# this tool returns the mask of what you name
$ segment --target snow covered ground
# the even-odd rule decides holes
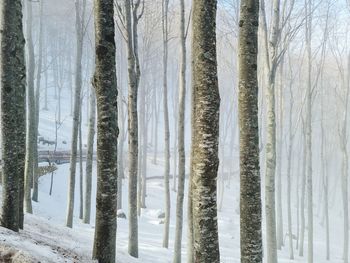
[[[17,234],[0,227],[0,246],[7,245],[22,251],[32,256],[41,262],[89,262],[92,251],[94,224],[88,225],[82,223],[78,218],[79,210],[79,199],[76,193],[75,206],[75,216],[73,229],[64,227],[66,211],[67,187],[69,164],[59,165],[54,177],[54,183],[52,196],[49,195],[50,181],[50,174],[40,178],[39,192],[39,203],[34,203],[34,215],[25,215],[25,230]],[[117,250],[118,262],[129,263],[138,262],[151,263],[172,262],[172,256],[175,227],[175,209],[176,193],[172,191],[171,196],[172,203],[171,210],[170,238],[169,249],[162,248],[162,235],[164,225],[160,224],[158,217],[164,206],[163,195],[163,183],[161,179],[148,180],[147,199],[147,208],[143,210],[139,222],[139,259],[135,259],[127,255],[128,223],[126,219],[118,219]],[[239,242],[238,181],[233,180],[230,187],[226,187],[224,201],[222,210],[219,214],[219,222],[221,257],[221,262],[226,263],[240,262],[239,257]],[[339,223],[333,222],[331,226],[331,262],[342,262],[341,257],[342,246],[341,217],[338,217]],[[315,222],[315,262],[320,263],[325,262],[325,252],[324,231],[316,217]],[[306,257],[301,258],[297,256],[298,252],[294,261],[289,260],[288,245],[283,250],[279,252],[280,262],[306,262]],[[149,175],[162,175],[162,165],[155,166],[149,162]],[[127,212],[127,181],[123,181],[123,209]],[[184,228],[183,259],[186,260],[186,227]],[[94,222],[95,205],[93,201],[92,222]],[[97,181],[95,170],[93,182]],[[78,187],[78,181],[75,192],[79,194]],[[93,195],[95,195],[96,188],[93,186]],[[307,249],[305,245],[305,255],[307,255]],[[334,230],[335,225],[339,229]]]
[[[34,215],[25,215],[25,230],[17,234],[0,227],[0,263],[4,248],[10,247],[14,249],[13,253],[17,253],[20,262],[25,262],[24,258],[30,259],[30,257],[37,259],[28,262],[81,262],[86,263],[91,262],[94,229],[95,203],[93,197],[91,225],[83,224],[79,218],[79,176],[77,176],[76,187],[74,222],[73,229],[65,228],[65,222],[67,199],[67,186],[69,171],[69,164],[58,165],[58,169],[54,174],[53,194],[49,196],[50,182],[50,175],[46,175],[40,178],[39,187],[39,202],[33,204]],[[160,224],[159,213],[164,210],[164,188],[162,179],[147,180],[147,208],[143,209],[139,222],[139,259],[131,258],[127,253],[128,231],[128,221],[124,219],[118,219],[117,247],[117,261],[121,263],[163,263],[172,262],[173,248],[174,244],[176,193],[171,190],[171,213],[169,249],[162,248],[162,237],[164,225]],[[230,184],[225,186],[224,201],[218,216],[221,259],[221,263],[240,263],[239,234],[239,181],[236,173]],[[315,214],[314,223],[314,263],[330,262],[335,263],[342,262],[342,238],[343,240],[341,203],[336,199],[335,204],[330,213],[330,221],[331,261],[325,261],[326,248],[325,243],[325,228],[319,223],[323,220]],[[72,119],[69,115],[69,93],[64,91],[62,100],[64,105],[62,109],[62,125],[58,131],[58,150],[67,150],[70,146]],[[55,140],[55,102],[52,98],[49,102],[50,111],[40,111],[39,134],[49,140]],[[289,251],[287,243],[279,254],[279,262],[307,262],[307,234],[305,240],[304,253],[305,257],[298,257],[298,251],[294,250],[295,260],[289,260]],[[147,175],[150,177],[163,175],[164,168],[162,159],[158,159],[158,165],[154,165],[149,158]],[[127,214],[127,180],[123,180],[123,209]],[[185,222],[183,233],[183,262],[186,262],[186,240],[187,230]],[[96,191],[96,167],[93,166],[93,186],[92,193],[94,198]],[[293,203],[293,234],[296,235],[296,207]],[[83,118],[83,140],[87,138],[86,118]],[[53,146],[41,145],[41,149],[53,150]],[[185,196],[184,219],[186,220],[186,207],[187,201]],[[315,213],[316,213],[319,200],[315,197]],[[286,211],[284,211],[285,219],[284,231],[287,229]],[[284,197],[283,203],[285,210],[286,202]],[[162,152],[157,154],[162,157]],[[295,196],[293,192],[293,201]]]

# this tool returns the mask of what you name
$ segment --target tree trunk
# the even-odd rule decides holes
[[[164,248],[168,248],[169,238],[170,214],[170,186],[169,182],[170,166],[170,137],[169,124],[168,101],[168,94],[167,77],[168,55],[168,14],[169,0],[162,1],[163,6],[162,11],[162,17],[163,39],[163,101],[164,123],[165,127],[164,128],[165,150],[164,151],[165,157],[164,185],[165,197],[165,220],[164,224],[163,245]]]
[[[288,230],[290,259],[293,260],[294,258],[293,242],[292,221],[291,200],[291,175],[292,155],[293,143],[292,124],[292,120],[293,114],[292,116],[293,106],[293,101],[292,84],[290,84],[289,87],[290,91],[289,106],[289,135],[288,156],[287,177],[287,197],[288,219]]]
[[[72,228],[73,224],[73,219],[75,187],[76,173],[77,150],[79,126],[81,111],[80,113],[81,107],[80,105],[81,101],[82,77],[83,35],[84,35],[83,31],[85,11],[86,0],[83,0],[83,4],[81,8],[80,4],[80,0],[76,0],[75,4],[76,6],[76,35],[77,39],[76,48],[75,88],[74,99],[73,124],[72,131],[71,154],[70,161],[70,170],[68,186],[68,201],[66,222],[66,226]]]
[[[92,175],[93,153],[94,139],[95,133],[96,111],[96,104],[95,93],[93,89],[91,89],[90,94],[89,101],[90,99],[90,112],[89,123],[88,144],[86,165],[85,182],[85,190],[84,209],[83,222],[87,224],[91,223],[90,222],[91,208],[91,197],[92,179]]]
[[[34,135],[35,141],[33,145],[34,149],[34,167],[33,187],[32,200],[38,203],[38,184],[39,176],[37,172],[38,168],[38,146],[37,142],[38,134],[39,123],[40,101],[41,78],[42,70],[42,62],[43,30],[43,1],[39,1],[39,9],[40,14],[39,23],[39,44],[38,51],[37,74],[36,82],[35,103],[35,120]]]
[[[263,258],[262,243],[262,232],[261,227],[262,215],[261,194],[260,183],[261,185],[259,159],[259,138],[258,115],[258,89],[257,66],[258,39],[257,35],[259,16],[259,1],[256,0],[249,3],[241,2],[240,13],[239,62],[239,109],[240,143],[240,223],[241,245],[241,263],[247,263],[262,262]]]
[[[1,53],[0,59],[1,101],[2,164],[2,176],[3,180],[2,189],[1,226],[16,231],[23,227],[23,201],[24,179],[25,145],[25,134],[26,130],[25,123],[25,118],[26,107],[25,98],[26,94],[25,85],[26,78],[25,59],[25,42],[23,34],[22,13],[22,4],[20,0],[5,0],[1,2],[1,35],[0,39]]]
[[[194,238],[194,263],[220,263],[218,232],[217,211],[217,174],[219,162],[218,155],[219,119],[220,100],[217,75],[216,44],[216,20],[217,0],[195,0],[193,3],[193,17],[192,28],[193,32],[192,49],[192,74],[194,94],[194,113],[192,123],[194,135],[192,146],[191,157],[192,167],[191,174],[193,187],[192,191]]]
[[[306,5],[306,38],[307,60],[307,69],[308,67],[307,76],[306,115],[306,146],[307,178],[307,182],[308,218],[308,263],[313,263],[313,202],[312,169],[312,112],[312,97],[311,76],[312,64],[311,41],[312,19],[312,7],[311,0],[308,0],[308,3]]]
[[[175,233],[174,256],[173,263],[181,263],[181,250],[183,222],[183,205],[184,197],[185,175],[185,141],[184,143],[185,135],[185,113],[186,91],[186,50],[185,15],[185,4],[184,0],[180,0],[180,20],[181,60],[179,91],[178,122],[178,139],[177,137],[178,145],[178,186],[177,193],[176,216],[176,228]]]
[[[138,124],[137,101],[139,81],[139,77],[136,69],[137,65],[136,57],[137,55],[134,50],[136,41],[135,36],[133,31],[135,26],[132,15],[132,6],[130,0],[125,0],[125,7],[126,30],[127,38],[128,66],[128,134],[129,134],[128,138],[129,150],[128,154],[129,160],[129,191],[128,195],[129,211],[129,234],[128,251],[131,256],[138,257],[138,229],[137,206],[137,194],[138,172]]]
[[[27,97],[28,103],[27,122],[26,145],[25,170],[25,194],[24,201],[25,211],[28,213],[32,213],[31,192],[34,170],[34,144],[37,142],[37,138],[35,138],[35,108],[34,85],[34,75],[35,67],[34,54],[34,50],[32,36],[32,1],[27,0],[26,5],[27,18],[26,27],[28,58],[28,63],[27,74],[28,78],[27,83]]]
[[[116,249],[117,211],[117,165],[118,167],[117,156],[118,122],[118,109],[115,50],[114,4],[114,0],[94,0],[95,27],[95,71],[93,84],[96,92],[98,117],[97,128],[97,182],[96,205],[96,224],[94,241],[93,258],[100,263],[116,263]]]

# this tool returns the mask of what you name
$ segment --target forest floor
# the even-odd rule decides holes
[[[73,229],[64,227],[66,211],[67,183],[69,172],[69,164],[59,165],[54,175],[53,194],[49,196],[50,180],[50,175],[46,175],[40,178],[40,185],[39,202],[33,204],[34,215],[25,215],[25,229],[18,234],[4,229],[0,228],[0,262],[7,262],[1,258],[4,253],[4,248],[11,248],[15,255],[26,256],[28,262],[91,262],[91,258],[94,230],[95,203],[93,199],[92,208],[92,224],[83,224],[79,218],[79,176],[77,176],[75,202],[75,214]],[[147,180],[147,208],[143,209],[139,222],[139,259],[132,258],[127,253],[128,231],[128,224],[127,219],[118,218],[117,251],[118,262],[123,263],[161,263],[172,262],[172,254],[174,242],[175,222],[176,192],[171,191],[171,213],[169,249],[162,248],[162,237],[164,225],[158,217],[162,213],[164,205],[163,181],[159,179]],[[226,184],[223,205],[218,217],[219,223],[221,262],[226,263],[239,263],[239,229],[238,198],[239,191],[237,178],[232,180],[230,185]],[[319,263],[328,262],[342,262],[341,258],[342,244],[341,222],[331,225],[338,227],[337,231],[331,230],[331,261],[325,261],[324,229],[319,223],[320,219],[315,219],[315,262]],[[307,257],[297,257],[298,251],[295,251],[296,260],[289,260],[289,250],[287,245],[279,253],[280,262],[307,262]],[[149,162],[148,176],[161,175],[163,166],[161,162],[156,166]],[[123,209],[127,212],[127,180],[123,181]],[[186,260],[186,225],[183,232],[183,260]],[[93,182],[96,182],[96,166],[93,170]],[[307,255],[307,243],[305,243],[305,255]],[[93,186],[93,197],[97,191]],[[14,262],[27,262],[23,260]],[[185,197],[185,208],[187,202]],[[286,224],[284,230],[288,229]],[[337,217],[339,221],[342,217]]]

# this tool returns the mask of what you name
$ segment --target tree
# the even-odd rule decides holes
[[[219,117],[220,99],[218,87],[216,51],[216,20],[217,0],[194,0],[193,5],[193,15],[192,28],[193,32],[192,47],[192,61],[193,65],[192,70],[192,88],[194,93],[193,106],[193,117],[192,121],[193,131],[193,138],[191,154],[192,206],[193,211],[194,243],[194,262],[199,263],[220,263],[217,215],[217,185],[217,174],[219,162],[218,153]]]
[[[73,118],[72,137],[71,146],[70,169],[68,188],[68,203],[67,208],[66,227],[72,227],[73,225],[74,198],[76,173],[77,152],[78,144],[78,138],[79,126],[81,111],[81,105],[82,75],[82,63],[83,49],[84,27],[85,23],[84,19],[85,15],[86,0],[82,0],[82,7],[80,0],[76,0],[75,4],[76,20],[76,53],[75,84],[74,101]]]
[[[91,205],[91,199],[92,177],[92,173],[93,153],[93,149],[95,132],[96,112],[96,106],[95,93],[93,89],[91,89],[89,98],[90,104],[89,123],[88,144],[86,165],[85,186],[85,196],[84,200],[83,221],[85,223],[90,223]]]
[[[129,222],[129,232],[128,251],[131,256],[138,257],[138,229],[137,206],[138,169],[138,156],[139,152],[138,131],[138,114],[137,107],[138,89],[141,75],[138,51],[138,24],[143,14],[144,8],[144,1],[138,0],[135,3],[130,0],[124,0],[124,6],[119,5],[117,0],[116,2],[119,21],[121,25],[123,36],[126,41],[127,47],[128,71],[128,140],[129,180],[128,184]]]
[[[181,57],[180,78],[179,89],[178,124],[178,153],[179,157],[178,162],[178,189],[177,193],[176,216],[176,229],[174,251],[174,256],[173,263],[181,263],[181,245],[182,239],[183,217],[183,204],[184,196],[185,174],[185,142],[184,144],[185,136],[185,113],[186,79],[186,40],[185,17],[185,4],[184,0],[180,0],[180,30],[181,52]]]
[[[32,200],[38,203],[38,193],[39,177],[37,172],[38,168],[38,146],[37,142],[39,122],[40,102],[41,77],[42,72],[43,42],[43,10],[44,0],[39,0],[39,11],[40,15],[39,20],[39,40],[37,68],[36,82],[35,99],[35,114],[34,139],[35,143],[33,144],[34,150],[33,162],[34,166],[33,167],[34,171],[33,176],[33,187]]]
[[[240,222],[241,244],[241,262],[245,263],[262,262],[263,257],[262,252],[262,236],[261,223],[262,219],[261,204],[260,176],[259,157],[259,138],[258,115],[258,90],[257,67],[258,38],[257,36],[259,16],[259,1],[255,0],[248,3],[244,1],[241,2],[240,14],[239,59],[239,109],[240,143]]]
[[[163,44],[163,101],[164,123],[164,130],[165,150],[164,148],[165,156],[164,184],[165,196],[165,219],[164,226],[163,243],[163,247],[168,248],[169,238],[170,214],[170,188],[169,184],[170,164],[170,131],[169,124],[168,101],[168,86],[167,82],[168,52],[168,44],[169,38],[168,29],[169,31],[168,22],[168,18],[169,0],[163,0],[162,3],[162,22]]]
[[[95,29],[95,71],[93,83],[96,92],[97,104],[97,159],[98,157],[97,178],[96,209],[96,222],[94,242],[93,257],[100,263],[114,263],[116,251],[116,233],[117,223],[116,219],[117,207],[117,153],[118,125],[118,108],[116,70],[115,54],[116,50],[115,41],[114,12],[114,5],[113,0],[94,0]]]
[[[23,225],[23,202],[24,180],[25,144],[25,134],[26,130],[25,123],[25,116],[26,108],[25,97],[26,93],[25,88],[26,73],[25,64],[23,27],[22,20],[22,2],[19,0],[5,0],[1,2],[1,36],[0,40],[1,48],[0,64],[1,94],[1,113],[2,151],[2,178],[3,178],[1,218],[0,225],[17,232]]]
[[[307,199],[308,229],[308,263],[313,263],[313,202],[312,169],[312,105],[312,89],[311,84],[312,64],[311,40],[312,33],[312,0],[305,0],[305,10],[306,14],[305,33],[306,46],[307,58],[307,76],[306,99],[306,160],[307,168],[306,172],[307,192]]]
[[[32,213],[31,190],[33,182],[34,168],[34,146],[37,142],[37,138],[35,138],[35,106],[34,83],[34,74],[35,68],[34,49],[32,35],[32,1],[28,0],[26,2],[26,39],[28,55],[27,77],[27,96],[28,106],[27,121],[26,144],[25,171],[25,195],[24,199],[25,211],[28,213]]]

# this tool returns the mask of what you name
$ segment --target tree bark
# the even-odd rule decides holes
[[[180,19],[181,59],[180,78],[179,89],[178,124],[178,139],[177,137],[178,145],[178,186],[177,193],[176,216],[176,229],[174,249],[174,256],[173,263],[181,263],[181,246],[182,240],[183,218],[183,205],[184,197],[185,175],[185,141],[184,143],[185,135],[185,112],[186,90],[186,50],[185,15],[185,4],[184,0],[180,0]]]
[[[162,3],[162,11],[163,45],[163,101],[164,123],[164,134],[165,144],[164,155],[165,161],[164,180],[165,202],[165,219],[164,226],[163,243],[163,247],[168,248],[169,238],[170,214],[170,186],[169,182],[170,166],[170,137],[169,124],[168,101],[168,94],[167,77],[168,55],[168,14],[169,0],[163,0]]]
[[[88,140],[87,159],[86,163],[85,182],[85,192],[84,207],[83,222],[87,224],[91,223],[90,222],[91,208],[91,197],[92,179],[92,175],[93,153],[94,139],[95,133],[96,111],[96,104],[95,93],[93,89],[91,89],[89,98],[90,102],[89,127]]]
[[[259,16],[259,0],[252,1],[242,1],[240,9],[240,19],[239,24],[240,28],[239,47],[239,109],[240,143],[240,223],[241,245],[241,262],[244,263],[262,262],[263,258],[262,243],[262,232],[261,227],[262,215],[261,192],[260,185],[261,183],[259,161],[259,138],[258,115],[258,89],[257,66],[258,39],[257,35]]]
[[[217,0],[194,0],[193,5],[193,17],[192,28],[193,32],[192,45],[192,73],[194,96],[194,111],[192,123],[194,136],[193,138],[191,155],[192,191],[194,238],[194,263],[220,263],[218,232],[217,211],[217,174],[219,162],[218,155],[219,119],[220,100],[217,75],[216,42],[216,20]]]
[[[116,250],[117,206],[117,165],[118,167],[117,156],[118,122],[118,109],[115,52],[116,51],[115,40],[114,11],[114,0],[94,0],[95,27],[95,71],[93,83],[96,92],[98,117],[97,128],[97,159],[98,157],[97,176],[96,211],[96,223],[93,254],[93,259],[97,259],[99,263],[115,263]]]
[[[22,13],[22,2],[19,0],[5,0],[1,2],[1,35],[0,40],[1,54],[0,58],[1,104],[2,160],[2,189],[1,226],[16,231],[23,227],[23,202],[24,180],[25,144],[25,135],[26,131],[25,122],[26,105],[25,100],[26,93],[25,86],[26,79],[25,58],[25,42],[23,34]]]
[[[42,63],[43,35],[43,1],[39,1],[39,11],[40,15],[39,20],[39,42],[38,53],[37,72],[36,81],[35,104],[35,122],[34,135],[35,141],[33,145],[34,149],[34,155],[33,160],[34,164],[33,183],[33,187],[32,200],[38,203],[38,193],[39,177],[37,172],[38,168],[38,146],[37,142],[38,134],[39,123],[40,101],[41,78],[42,72]]]
[[[81,107],[80,105],[81,101],[82,79],[82,67],[83,45],[83,38],[84,34],[83,31],[85,11],[86,0],[83,0],[83,5],[81,6],[80,0],[76,0],[75,4],[76,12],[76,48],[75,83],[74,102],[73,119],[72,136],[71,149],[70,166],[70,170],[68,186],[68,201],[66,221],[66,226],[72,228],[73,224],[74,201],[75,191],[76,170],[77,154],[78,137],[80,117],[81,113]]]
[[[34,50],[32,36],[32,1],[27,0],[26,5],[27,20],[26,25],[26,38],[28,54],[28,59],[27,74],[28,78],[27,83],[27,96],[28,104],[27,121],[26,144],[25,171],[25,194],[24,201],[25,211],[28,213],[32,213],[31,192],[32,185],[33,181],[34,169],[34,144],[36,143],[35,132],[35,112],[34,77],[35,66],[34,55]]]

